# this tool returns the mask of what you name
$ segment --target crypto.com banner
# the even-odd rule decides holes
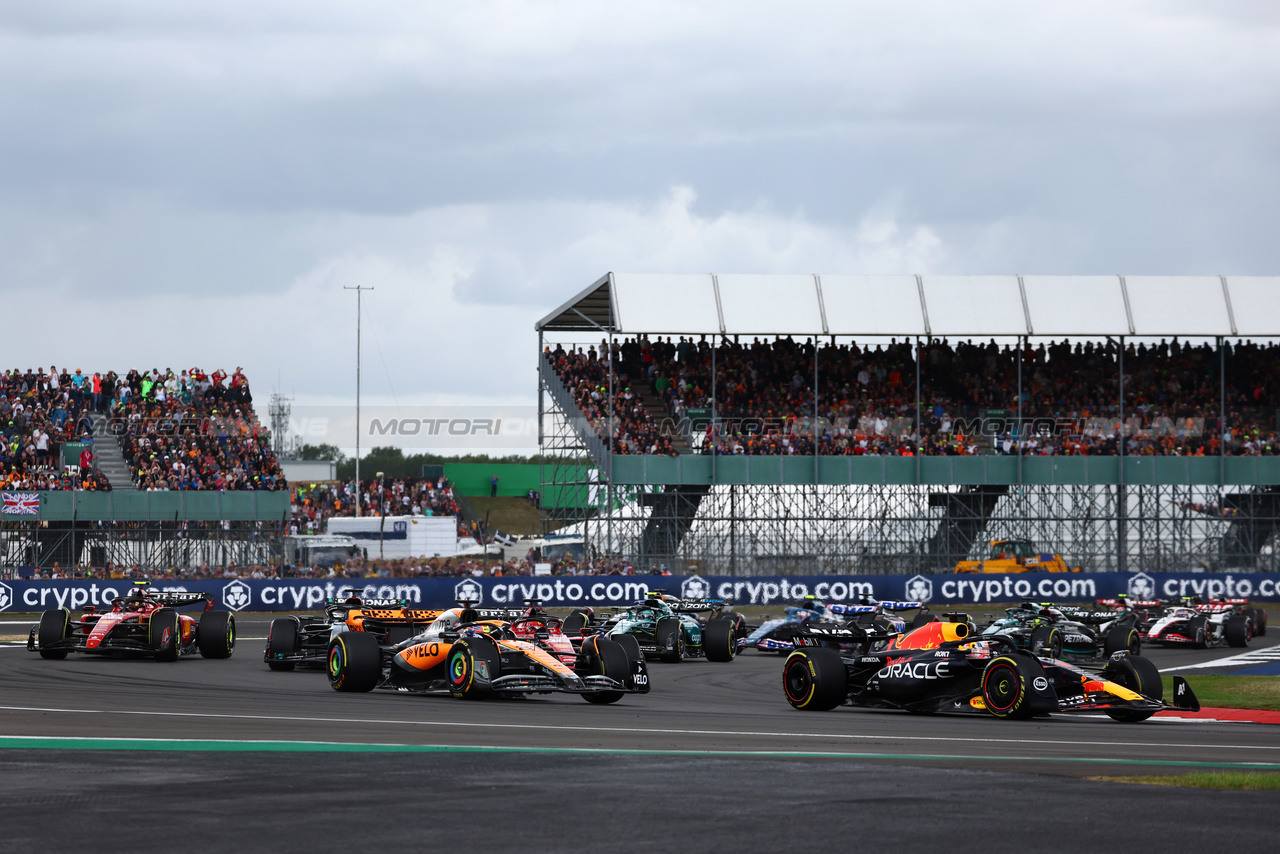
[[[1114,597],[1122,592],[1143,599],[1183,596],[1246,598],[1268,601],[1280,600],[1280,573],[1220,574],[1164,573],[1124,573],[1060,574],[1041,573],[1016,575],[813,576],[739,578],[718,576],[566,576],[550,578],[362,579],[346,581],[214,579],[155,585],[158,590],[211,592],[219,606],[236,611],[300,611],[320,609],[326,599],[352,591],[367,598],[402,599],[424,607],[450,607],[461,599],[491,606],[519,606],[523,600],[537,598],[550,607],[622,605],[640,600],[648,589],[661,589],[686,598],[722,597],[740,605],[784,606],[811,594],[827,602],[853,601],[863,596],[924,601],[935,605],[1005,603],[1025,600],[1075,602]],[[105,606],[130,588],[128,581],[14,581],[0,582],[0,612],[34,612],[61,607]]]

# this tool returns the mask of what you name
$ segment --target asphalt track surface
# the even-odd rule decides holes
[[[51,843],[93,844],[100,850],[159,850],[205,836],[225,850],[316,851],[359,842],[388,850],[463,843],[487,850],[666,850],[675,845],[749,851],[847,842],[870,852],[939,844],[950,850],[1074,850],[1106,836],[1106,847],[1172,845],[1217,851],[1233,840],[1267,848],[1280,828],[1275,792],[1224,792],[1095,782],[1084,777],[1231,769],[1280,770],[1280,726],[1162,720],[1126,725],[1104,718],[1061,715],[1029,722],[1001,721],[978,715],[923,716],[842,708],[828,713],[797,713],[780,691],[781,657],[748,653],[731,663],[652,664],[653,693],[600,708],[568,695],[476,703],[392,693],[336,694],[318,670],[271,673],[260,658],[267,620],[245,614],[237,621],[241,640],[232,660],[185,659],[172,664],[75,656],[48,662],[18,647],[0,648],[0,850],[31,851]],[[1227,657],[1238,651],[1149,650],[1161,669]],[[157,813],[166,817],[158,829],[112,843],[111,831]],[[1279,636],[1255,640],[1254,649],[1277,644]]]

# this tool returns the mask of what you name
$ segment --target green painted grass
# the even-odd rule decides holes
[[[1087,778],[1094,780],[1132,784],[1177,787],[1187,787],[1232,790],[1280,790],[1280,774],[1260,772],[1220,771],[1216,772],[1199,772],[1182,775],[1160,776],[1104,776]]]
[[[1235,708],[1280,711],[1280,676],[1262,676],[1211,674],[1202,675],[1186,674],[1187,680],[1203,707]],[[1173,697],[1172,676],[1163,676],[1165,698]]]

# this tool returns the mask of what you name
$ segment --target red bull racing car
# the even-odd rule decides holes
[[[836,628],[810,627],[795,636],[796,647],[785,661],[782,680],[785,697],[796,710],[829,710],[843,704],[923,713],[946,712],[983,712],[999,718],[1021,719],[1062,711],[1101,712],[1120,722],[1139,722],[1162,710],[1176,708],[1199,710],[1199,703],[1186,680],[1176,676],[1174,705],[1164,703],[1159,669],[1147,659],[1118,651],[1097,674],[1056,659],[1041,658],[1020,650],[1014,640],[997,635],[973,638],[966,622],[933,622],[891,639],[875,628],[852,625]]]
[[[235,643],[235,621],[229,611],[213,609],[214,601],[210,593],[156,592],[143,583],[137,583],[126,595],[113,599],[110,610],[99,611],[93,606],[87,606],[78,618],[65,608],[45,611],[28,635],[27,648],[46,659],[64,659],[72,652],[103,655],[132,656],[149,656],[158,661],[171,661],[198,653],[204,658],[225,659],[233,654]],[[176,609],[202,603],[204,610],[197,616],[179,614]]]

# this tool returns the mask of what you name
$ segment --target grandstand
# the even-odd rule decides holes
[[[539,405],[549,416],[540,443],[548,461],[591,457],[591,472],[554,462],[544,463],[542,491],[559,524],[578,525],[597,553],[622,556],[646,569],[657,563],[718,572],[907,572],[944,570],[977,553],[988,536],[1026,537],[1092,570],[1242,570],[1272,567],[1280,498],[1277,415],[1280,355],[1271,323],[1280,313],[1280,279],[1260,277],[826,276],[647,275],[609,274],[539,321]],[[585,503],[556,500],[559,492],[591,497]]]
[[[37,567],[117,564],[147,567],[268,563],[278,550],[278,538],[289,512],[287,485],[271,450],[269,434],[255,416],[249,382],[239,368],[232,374],[217,370],[98,372],[52,368],[10,370],[0,375],[0,486],[8,496],[0,517],[0,565]]]

